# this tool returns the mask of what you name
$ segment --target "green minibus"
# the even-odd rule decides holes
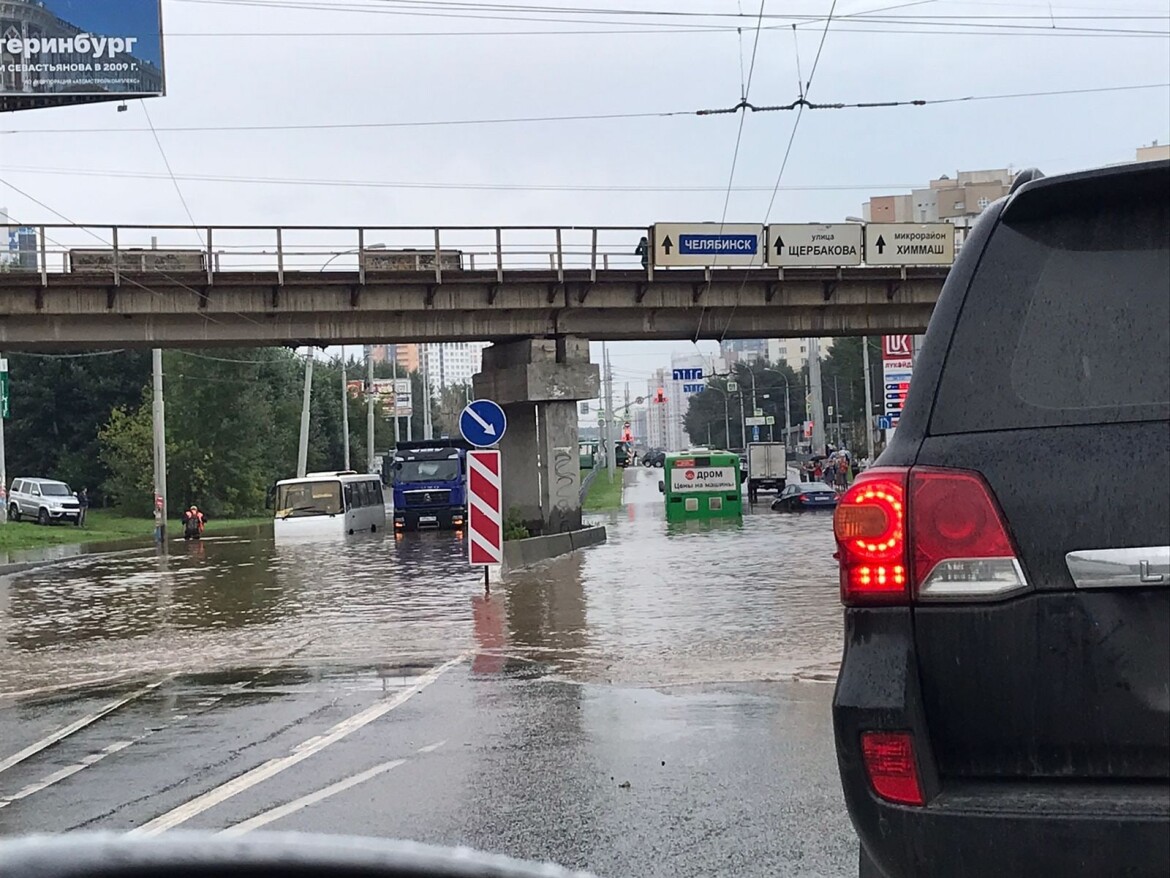
[[[660,490],[664,495],[667,521],[720,518],[740,518],[742,514],[740,461],[738,455],[725,451],[702,449],[666,454],[664,464],[664,476],[660,484]]]

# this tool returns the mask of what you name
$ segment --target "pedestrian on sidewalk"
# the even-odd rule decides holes
[[[82,526],[85,524],[88,508],[90,504],[87,487],[83,487],[78,494],[79,510],[77,525]]]

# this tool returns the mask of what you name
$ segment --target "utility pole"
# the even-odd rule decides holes
[[[812,439],[812,450],[814,454],[824,454],[826,449],[823,396],[821,380],[821,368],[818,338],[809,338],[807,345],[808,352],[810,396],[810,418],[813,422]]]
[[[423,345],[421,349],[421,358],[424,395],[423,404],[423,439],[429,442],[433,437],[432,404],[431,395],[432,391],[430,380],[430,345]]]
[[[841,413],[839,399],[839,389],[838,376],[834,374],[834,406],[836,421],[836,444],[839,449],[843,446],[841,427]]]
[[[746,452],[747,446],[746,421],[744,392],[742,388],[739,391],[739,397],[741,412],[741,448]]]
[[[375,439],[375,406],[374,363],[372,351],[372,347],[367,345],[365,349],[367,378],[366,377],[367,398],[367,472],[372,474],[375,470],[375,463],[376,453],[374,445]]]
[[[863,364],[865,391],[865,414],[864,423],[866,432],[867,454],[870,463],[874,460],[873,412],[872,391],[868,342],[868,337],[863,337]]]
[[[342,409],[343,457],[343,470],[350,470],[351,466],[348,402],[349,396],[348,391],[347,370],[345,346],[343,344],[341,356],[341,375]]]
[[[785,437],[784,442],[786,450],[791,446],[791,417],[790,396],[789,383],[785,379]]]
[[[394,383],[395,392],[394,397],[394,416],[393,420],[394,426],[394,436],[396,447],[400,440],[400,421],[398,415],[398,397],[397,390],[398,386],[397,361],[397,345],[395,345],[392,360],[392,376]]]
[[[615,473],[615,450],[612,436],[613,418],[612,383],[612,372],[608,355],[607,345],[603,341],[603,356],[605,380],[605,420],[602,438],[605,444],[605,457],[609,478],[612,483]]]
[[[298,452],[297,467],[297,477],[302,478],[306,476],[310,417],[310,413],[313,367],[315,356],[310,346],[306,362]],[[156,397],[161,408],[161,376],[156,372]]]
[[[165,546],[166,538],[167,506],[165,428],[165,416],[163,388],[162,350],[155,347],[152,351],[152,372],[153,398],[152,417],[153,425],[155,506],[156,528],[156,539]]]

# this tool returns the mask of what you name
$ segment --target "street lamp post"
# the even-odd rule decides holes
[[[785,390],[785,445],[787,449],[790,440],[791,430],[790,403],[790,395],[789,384],[785,375],[777,370],[768,368],[760,370],[763,372],[769,372],[780,377],[784,384]],[[752,376],[753,400],[753,411],[755,407],[755,390],[754,373],[748,368]]]
[[[319,272],[323,272],[328,265],[341,256],[361,252],[364,250],[382,250],[386,249],[386,245],[381,243],[374,243],[361,248],[353,248],[335,253],[320,267]]]

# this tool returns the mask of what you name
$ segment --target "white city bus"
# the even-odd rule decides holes
[[[385,527],[386,514],[382,482],[376,475],[340,471],[311,473],[302,478],[282,480],[276,483],[274,528],[276,536],[330,533],[349,534],[377,531]]]

